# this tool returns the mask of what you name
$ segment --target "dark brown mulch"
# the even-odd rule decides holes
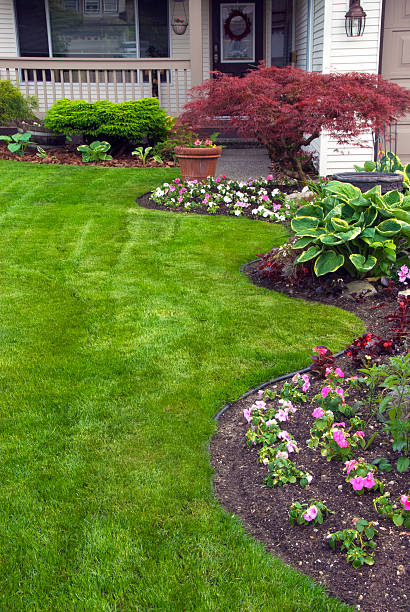
[[[342,464],[335,461],[327,462],[320,454],[309,449],[305,443],[309,436],[309,430],[314,420],[311,415],[314,405],[309,403],[302,405],[288,423],[282,425],[282,429],[288,429],[299,443],[301,450],[296,459],[297,466],[310,472],[314,477],[310,486],[304,490],[296,484],[273,489],[263,486],[267,468],[257,463],[257,449],[247,447],[245,436],[248,426],[243,416],[243,410],[250,407],[258,397],[256,393],[235,403],[219,418],[217,432],[211,442],[211,461],[215,471],[214,483],[216,495],[227,511],[238,515],[249,532],[266,545],[267,549],[287,563],[324,585],[328,593],[361,610],[384,612],[403,612],[410,609],[410,594],[407,565],[409,532],[377,514],[372,505],[372,499],[381,494],[368,492],[361,496],[353,493],[351,485],[346,483]],[[382,336],[387,333],[391,325],[385,321],[384,315],[397,307],[397,296],[381,287],[377,296],[358,302],[345,298],[318,294],[314,285],[306,292],[283,286],[275,286],[275,290],[284,290],[295,297],[302,297],[345,308],[361,317],[367,330]],[[344,553],[331,551],[326,540],[326,533],[352,527],[354,517],[378,521],[379,534],[375,556],[375,566],[356,569],[347,564]],[[288,510],[294,501],[307,501],[312,498],[325,501],[326,505],[336,513],[325,520],[323,525],[315,527],[290,527],[288,520]],[[365,429],[366,439],[377,431],[378,435],[368,450],[359,452],[368,462],[383,455],[394,465],[399,455],[393,451],[381,424],[374,418]],[[408,474],[400,474],[394,470],[388,473],[379,472],[377,477],[385,483],[393,498],[407,492],[409,485]],[[273,288],[272,284],[259,276],[257,263],[246,266],[245,272],[254,282]],[[356,374],[348,357],[342,356],[336,364],[348,375]],[[323,382],[313,374],[310,398],[321,389]],[[360,396],[360,392],[354,390],[348,400],[352,405]]]
[[[119,167],[125,167],[142,168],[153,167],[157,168],[166,167],[176,167],[176,162],[164,162],[163,165],[149,159],[144,166],[140,160],[130,154],[125,154],[119,155],[111,160],[100,162],[82,162],[81,154],[74,150],[69,146],[59,147],[47,149],[48,158],[39,158],[36,154],[36,150],[27,149],[23,156],[18,156],[9,152],[7,148],[7,144],[0,145],[0,159],[15,161],[19,161],[43,164],[54,164],[88,166]]]

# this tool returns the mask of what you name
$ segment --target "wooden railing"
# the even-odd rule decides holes
[[[97,59],[69,58],[63,59],[19,57],[15,58],[0,58],[0,80],[8,79],[17,85],[25,95],[34,95],[38,101],[40,113],[44,113],[57,100],[63,98],[92,101],[105,99],[117,102],[140,99],[153,96],[158,97],[161,105],[172,115],[177,117],[186,101],[186,94],[190,86],[190,61],[165,58],[132,59],[128,58],[101,58]]]

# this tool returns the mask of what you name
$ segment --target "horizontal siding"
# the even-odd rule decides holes
[[[0,56],[7,57],[17,57],[17,45],[15,31],[14,12],[12,0],[0,0]]]
[[[348,6],[348,2],[344,0],[326,0],[325,28],[326,52],[324,53],[323,72],[328,73],[332,72],[343,73],[356,71],[377,74],[378,72],[382,0],[366,0],[364,8],[367,15],[365,31],[363,37],[347,38],[345,30],[345,16]],[[354,164],[362,165],[364,161],[373,159],[373,150],[371,133],[361,136],[361,142],[364,146],[339,145],[333,140],[326,136],[321,139],[321,161],[320,168],[321,174],[332,174],[339,171],[352,171]]]
[[[315,0],[314,4],[313,25],[312,57],[312,70],[316,72],[321,72],[323,65],[323,55],[324,33],[325,4],[325,0]]]
[[[307,37],[308,15],[308,4],[307,0],[296,0],[295,5],[295,34],[294,49],[296,53],[296,67],[303,69],[306,69],[307,50]]]

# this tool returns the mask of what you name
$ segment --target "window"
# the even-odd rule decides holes
[[[20,50],[21,56],[66,57],[122,57],[126,58],[145,57],[169,57],[169,27],[168,0],[101,0],[35,0],[15,0]]]

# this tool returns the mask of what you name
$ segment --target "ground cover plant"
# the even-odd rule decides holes
[[[0,161],[1,295],[2,354],[0,364],[1,479],[0,502],[0,607],[17,610],[48,609],[124,610],[128,609],[261,610],[268,605],[274,609],[341,611],[347,607],[326,595],[323,588],[266,553],[262,546],[246,535],[238,519],[223,511],[211,492],[208,441],[214,427],[211,416],[224,404],[260,381],[304,365],[318,336],[335,353],[364,330],[358,318],[335,308],[309,304],[253,286],[237,270],[257,252],[287,239],[282,227],[241,218],[173,214],[138,207],[134,197],[176,177],[177,171],[158,169],[145,170],[32,164]]]
[[[401,116],[410,108],[410,94],[407,90],[373,75],[360,73],[338,74],[321,74],[290,67],[282,68],[261,66],[246,73],[244,77],[234,77],[227,74],[216,73],[201,85],[191,90],[191,98],[179,120],[196,128],[207,125],[218,128],[222,122],[220,118],[229,115],[239,134],[248,138],[253,136],[266,146],[273,162],[280,160],[287,173],[302,180],[306,179],[305,161],[308,156],[302,148],[309,146],[324,130],[333,136],[339,143],[354,143],[359,135],[372,130],[382,129],[384,125]]]

